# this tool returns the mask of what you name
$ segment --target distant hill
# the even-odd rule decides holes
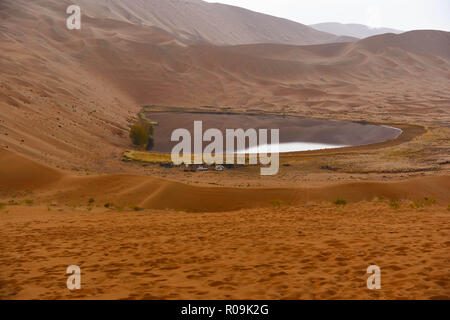
[[[84,13],[92,17],[110,19],[130,23],[141,26],[150,26],[159,28],[169,33],[179,40],[194,42],[205,42],[217,45],[229,45],[267,43],[276,43],[300,45],[329,43],[334,42],[346,42],[350,39],[342,39],[334,35],[321,32],[303,24],[233,6],[217,3],[210,3],[199,0],[135,0],[131,1],[111,0],[77,0]],[[72,2],[64,0],[60,1],[51,0],[46,2],[45,6],[67,5]]]
[[[344,36],[353,37],[361,39],[373,36],[388,33],[401,34],[403,31],[387,28],[372,28],[365,25],[359,24],[346,24],[331,22],[328,23],[322,23],[310,25],[313,28],[319,31],[330,33],[339,36]]]

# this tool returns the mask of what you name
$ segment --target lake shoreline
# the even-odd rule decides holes
[[[171,141],[171,133],[177,129],[186,129],[193,134],[194,121],[202,121],[204,131],[213,127],[224,133],[228,129],[280,129],[279,145],[290,144],[286,151],[282,147],[280,153],[313,151],[349,147],[355,147],[386,142],[397,138],[403,133],[402,129],[385,125],[342,120],[320,119],[281,115],[224,113],[202,112],[158,111],[145,111],[146,118],[158,123],[155,127],[154,134],[154,147],[151,152],[167,153],[171,152],[176,143]],[[292,148],[292,144],[298,144],[298,148]],[[204,142],[203,148],[210,143]],[[246,145],[246,149],[250,149],[250,145]],[[242,151],[236,149],[235,153]]]

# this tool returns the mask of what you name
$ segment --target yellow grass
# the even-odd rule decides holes
[[[136,161],[148,163],[152,163],[171,162],[171,156],[170,154],[160,153],[146,152],[142,151],[128,150],[130,151],[125,151],[123,155],[123,160],[126,161]]]
[[[142,151],[133,150],[129,150],[124,152],[122,160],[125,161],[135,161],[145,163],[157,164],[162,163],[173,163],[171,159],[171,154],[165,153],[148,152]],[[249,165],[249,156],[247,153],[245,156],[245,165]],[[194,163],[194,154],[191,154],[191,163]],[[205,163],[207,159],[203,155],[203,159]],[[224,163],[225,161],[225,154],[224,156]]]

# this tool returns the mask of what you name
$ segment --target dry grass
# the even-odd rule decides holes
[[[337,198],[334,202],[335,205],[340,205],[345,206],[347,204],[347,200],[341,198]]]
[[[171,162],[171,156],[170,154],[158,153],[139,151],[132,150],[124,152],[123,157],[123,161],[135,161],[155,164],[165,162]]]
[[[369,150],[365,152],[343,154],[336,156],[322,157],[322,163],[338,172],[353,173],[396,173],[417,172],[434,171],[442,169],[440,164],[450,160],[450,128],[442,128],[428,128],[424,134],[416,137],[412,140],[401,144],[379,149]]]
[[[168,163],[173,163],[171,158],[171,154],[165,153],[147,152],[143,151],[129,150],[124,152],[123,156],[122,161],[132,161],[136,162],[153,164]],[[247,154],[245,158],[246,165],[249,165],[249,155]],[[191,156],[191,161],[193,164],[195,155],[193,153]],[[204,156],[203,156],[205,163],[208,159]],[[235,158],[235,164],[237,161]],[[223,156],[225,162],[225,155],[224,157]]]

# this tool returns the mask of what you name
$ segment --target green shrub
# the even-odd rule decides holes
[[[280,200],[273,200],[271,203],[273,207],[280,207],[284,205],[284,202]]]
[[[153,137],[150,136],[148,139],[148,144],[147,142],[146,151],[147,149],[149,151],[153,149],[154,145],[154,141]]]
[[[425,197],[424,200],[424,204],[428,206],[434,205],[436,202],[436,200],[432,198]]]
[[[111,208],[113,205],[111,203],[107,203],[103,206],[106,208]]]
[[[394,209],[394,210],[398,210],[399,209],[401,205],[400,201],[396,200],[392,200],[391,202],[390,200],[390,207]]]
[[[412,202],[410,206],[413,209],[417,209],[415,210],[423,208],[425,206],[424,203],[423,203],[419,201],[416,201]]]
[[[133,144],[140,147],[145,148],[148,150],[152,149],[154,145],[153,134],[153,125],[143,120],[140,120],[131,126],[130,131],[130,138]]]
[[[419,209],[423,208],[427,206],[431,206],[435,204],[436,202],[436,200],[432,198],[425,197],[424,200],[425,201],[415,201],[412,203],[411,204],[411,208],[415,209]]]
[[[130,129],[130,137],[134,145],[142,147],[144,147],[147,145],[149,137],[149,133],[147,129],[141,124],[139,123],[135,123]]]
[[[6,207],[6,203],[0,202],[0,210]]]
[[[30,199],[27,199],[23,202],[25,202],[25,204],[30,206],[33,205],[34,201]]]
[[[91,198],[88,200],[88,204],[91,205],[93,205],[95,201],[95,199]]]
[[[334,202],[335,205],[341,205],[345,206],[347,204],[347,200],[339,198],[337,198]]]

